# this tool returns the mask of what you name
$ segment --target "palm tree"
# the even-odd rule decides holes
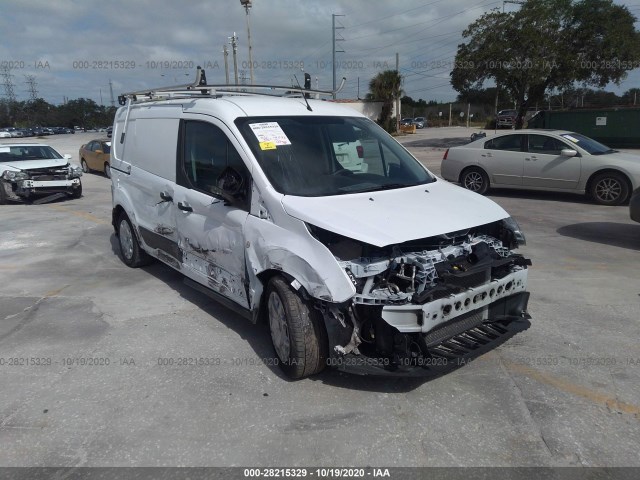
[[[386,70],[373,77],[369,83],[370,97],[371,99],[383,102],[382,109],[378,122],[382,127],[389,131],[395,130],[395,126],[390,125],[391,115],[394,100],[402,95],[401,85],[402,81],[402,77],[397,70]]]

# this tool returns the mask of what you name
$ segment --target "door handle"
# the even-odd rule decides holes
[[[193,209],[189,204],[188,202],[178,202],[177,206],[178,208],[179,209],[186,212],[192,212],[193,210]]]
[[[164,202],[172,202],[173,200],[172,196],[166,192],[165,191],[161,191],[160,193],[160,197],[163,203]]]

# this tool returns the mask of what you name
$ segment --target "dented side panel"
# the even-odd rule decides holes
[[[247,284],[245,276],[245,248],[243,234],[243,226],[249,213],[234,207],[226,206],[224,202],[202,193],[182,187],[176,186],[174,202],[188,204],[193,211],[177,210],[177,238],[178,246],[183,253],[183,266],[195,274],[195,279],[215,291],[229,298],[244,307],[249,309],[249,300],[247,294]]]

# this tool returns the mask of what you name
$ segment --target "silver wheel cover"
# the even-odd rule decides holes
[[[119,236],[121,251],[123,255],[127,260],[131,260],[133,256],[133,235],[130,227],[128,222],[124,219],[120,222],[119,229]]]
[[[280,359],[284,361],[288,361],[290,354],[290,341],[285,309],[279,296],[276,292],[271,292],[268,301],[268,310],[270,330],[274,347]]]

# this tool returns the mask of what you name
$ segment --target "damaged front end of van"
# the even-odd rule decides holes
[[[338,262],[355,287],[357,293],[348,301],[340,304],[320,303],[330,342],[331,356],[328,363],[343,369],[365,372],[404,372],[429,371],[461,364],[478,354],[494,347],[514,334],[529,327],[527,277],[530,260],[512,252],[511,248],[524,241],[523,235],[513,229],[511,219],[491,224],[381,248],[365,244],[315,227],[310,228],[315,237],[335,254]],[[340,260],[348,250],[350,259]]]
[[[332,299],[305,292],[323,316],[328,342],[327,365],[356,373],[375,374],[424,375],[460,366],[529,327],[527,279],[530,260],[513,251],[525,243],[525,238],[514,218],[507,217],[472,226],[415,239],[416,231],[433,232],[437,225],[461,225],[459,221],[442,219],[430,225],[413,225],[403,229],[402,214],[388,221],[386,231],[366,231],[365,222],[358,228],[349,227],[354,221],[345,223],[325,205],[324,214],[290,198],[283,202],[291,215],[305,220],[310,236],[332,254],[337,268],[334,275],[326,275],[327,267],[323,265],[322,275],[313,271],[315,279],[324,277],[328,283],[342,275],[348,277],[351,295],[345,301],[334,301],[347,292],[334,293]],[[485,219],[497,213],[494,205],[482,199],[474,211],[487,210]],[[441,197],[453,187],[439,181],[431,190],[442,190]],[[292,283],[296,288],[305,283],[303,278]],[[426,213],[425,218],[437,216],[435,211]],[[383,204],[384,195],[375,202]],[[403,236],[414,239],[401,241]]]

